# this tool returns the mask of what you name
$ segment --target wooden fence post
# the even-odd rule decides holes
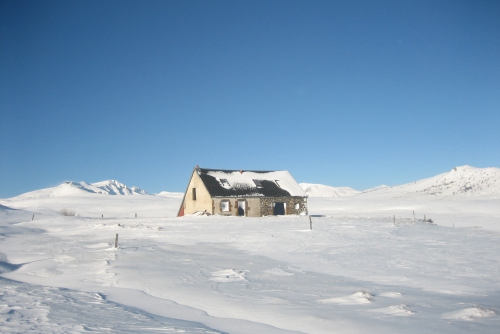
[[[310,215],[309,214],[310,226],[310,230],[312,230],[312,220]]]
[[[115,241],[115,250],[117,248],[118,242],[118,234],[116,234]]]
[[[34,215],[33,213],[32,220],[33,222],[34,219]]]

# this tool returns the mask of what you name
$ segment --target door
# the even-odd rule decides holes
[[[283,202],[278,202],[274,203],[274,215],[285,215],[285,203]]]
[[[245,216],[246,202],[244,201],[238,201],[238,216]]]

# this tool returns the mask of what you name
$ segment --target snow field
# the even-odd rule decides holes
[[[15,226],[18,232],[2,239],[0,251],[7,254],[5,262],[25,265],[3,276],[31,283],[100,293],[108,299],[164,317],[180,319],[230,333],[268,332],[343,333],[403,331],[408,332],[495,332],[499,325],[499,234],[482,229],[459,229],[419,223],[394,226],[389,218],[322,217],[313,219],[313,231],[309,230],[309,218],[296,216],[252,218],[226,217],[136,218],[99,218],[63,217],[59,215],[32,221],[24,219]],[[475,308],[489,316],[477,316],[473,311],[464,311],[466,315],[452,313]],[[119,249],[113,249],[115,233],[119,233]],[[21,218],[32,217],[26,212]]]
[[[0,278],[0,333],[80,333],[84,332],[113,333],[121,332],[132,333],[221,333],[198,323],[189,322],[152,315],[141,310],[114,303],[107,301],[105,296],[98,293],[86,292],[27,284]]]

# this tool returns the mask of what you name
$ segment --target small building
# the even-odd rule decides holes
[[[207,169],[196,166],[193,171],[177,216],[192,214],[196,212],[204,212],[216,215],[258,217],[272,215],[307,215],[307,195],[288,171],[264,171],[230,170]]]

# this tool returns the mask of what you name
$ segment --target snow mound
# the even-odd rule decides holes
[[[280,268],[272,268],[274,269],[264,270],[263,272],[270,275],[279,276],[292,276],[296,274],[288,272],[287,272],[283,270]]]
[[[301,188],[304,190],[309,197],[343,197],[355,195],[361,192],[349,187],[333,187],[325,185],[319,184],[300,183]]]
[[[18,269],[23,265],[21,264],[13,264],[3,261],[0,260],[0,274],[1,274],[7,273]],[[1,260],[3,258],[1,257],[0,257]]]
[[[11,210],[15,210],[11,208],[10,207],[6,206],[0,204],[0,211]]]
[[[384,308],[370,310],[370,312],[381,313],[385,315],[398,316],[408,316],[412,314],[414,314],[414,312],[409,309],[407,305],[403,304],[399,305],[395,305]]]
[[[402,296],[402,294],[398,292],[387,292],[379,294],[379,296],[383,297],[394,298],[401,298]]]
[[[334,304],[349,305],[353,305],[366,304],[371,303],[372,298],[371,294],[365,291],[360,291],[351,295],[343,297],[324,299],[318,300],[318,302],[326,304]]]
[[[495,311],[490,310],[480,307],[474,307],[472,308],[467,308],[455,311],[445,313],[441,314],[443,319],[449,319],[469,321],[473,321],[478,318],[490,317],[496,315]]]
[[[454,167],[451,171],[429,178],[402,185],[388,187],[376,188],[362,192],[364,194],[369,193],[373,195],[386,195],[390,197],[404,197],[410,195],[420,195],[438,197],[466,197],[500,195],[500,168],[493,167],[487,168],[477,168],[465,165],[466,166]]]
[[[84,182],[75,182],[69,181],[55,187],[48,188],[37,190],[20,195],[14,198],[21,199],[30,199],[56,197],[75,196],[90,194],[119,195],[147,195],[147,192],[137,187],[130,188],[123,184],[115,180],[109,180],[91,184]]]
[[[230,269],[226,269],[224,270],[220,270],[212,273],[212,277],[210,279],[211,281],[222,282],[246,281],[245,276],[245,272],[241,270]]]

